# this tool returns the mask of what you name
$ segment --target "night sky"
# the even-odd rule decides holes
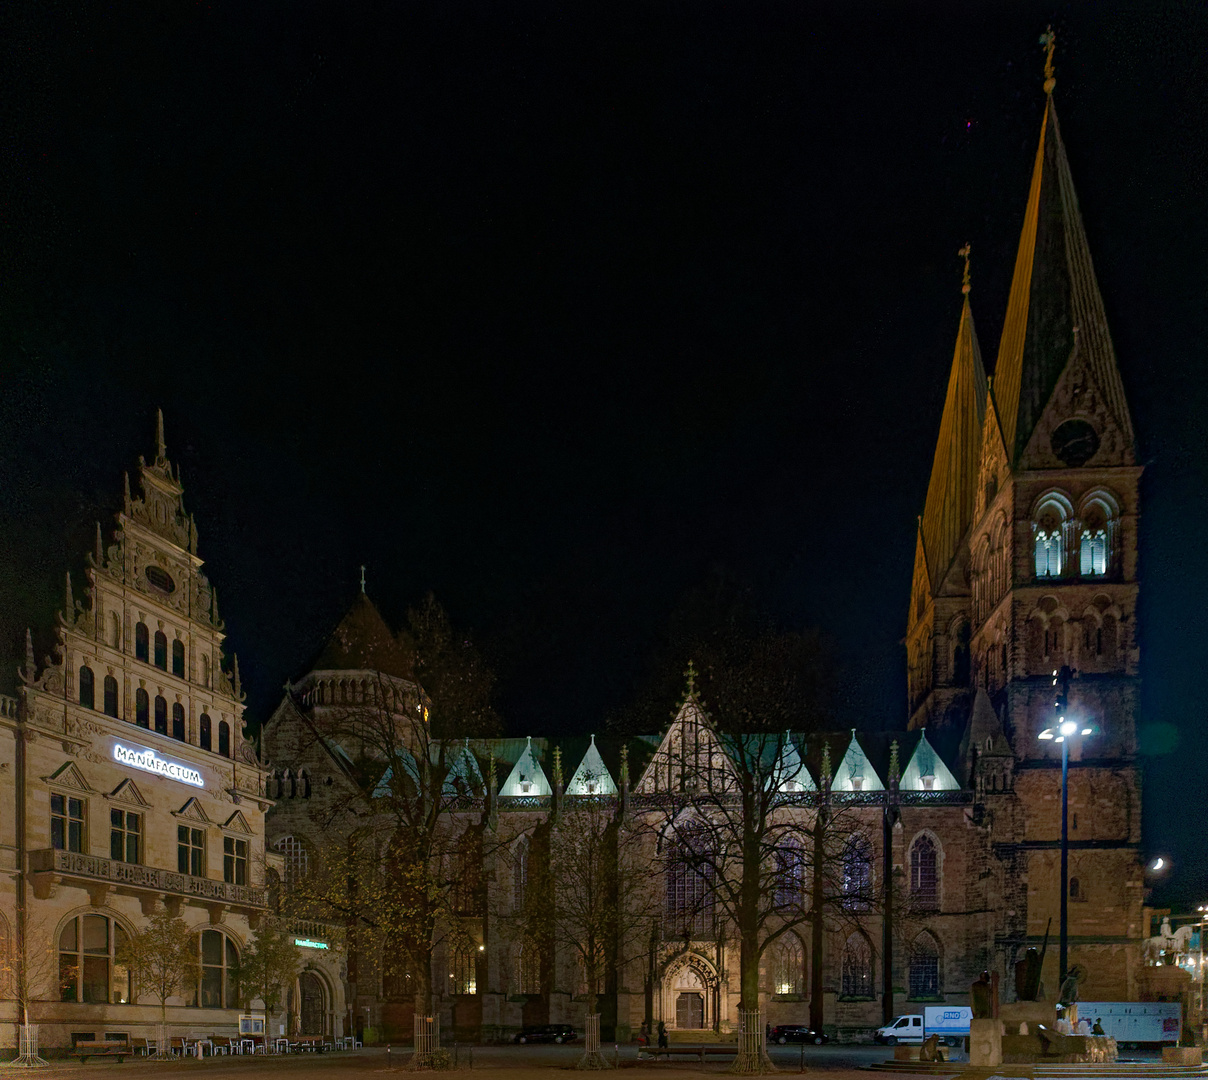
[[[120,508],[121,474],[152,449],[158,405],[258,723],[354,598],[364,562],[371,596],[394,626],[429,588],[488,651],[499,673],[499,705],[509,733],[590,732],[633,695],[677,601],[712,574],[748,584],[757,602],[793,626],[821,628],[840,664],[837,726],[888,728],[905,725],[905,619],[915,541],[960,310],[960,245],[973,243],[973,309],[986,363],[992,370],[1043,107],[1041,30],[1055,25],[1061,124],[1144,461],[1142,604],[1147,852],[1173,855],[1175,872],[1157,899],[1183,906],[1208,899],[1203,770],[1208,721],[1200,679],[1208,648],[1205,472],[1208,207],[1208,8],[1204,4],[503,2],[197,2],[80,4],[17,0],[0,7],[0,636],[13,670],[27,624],[45,654],[66,568],[79,583],[95,525]]]

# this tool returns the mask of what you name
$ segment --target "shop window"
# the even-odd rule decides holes
[[[72,918],[61,929],[58,942],[59,968],[59,1001],[98,1004],[123,1004],[131,1002],[131,982],[128,968],[116,960],[127,939],[124,930],[113,919],[97,914],[84,914]]]

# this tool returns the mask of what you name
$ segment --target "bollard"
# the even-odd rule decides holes
[[[619,1067],[619,1043],[614,1043],[614,1067]]]
[[[391,1066],[391,1047],[388,1043],[387,1048],[387,1069],[389,1070]]]

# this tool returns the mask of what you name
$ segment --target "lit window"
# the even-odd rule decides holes
[[[80,799],[59,794],[51,794],[51,830],[52,848],[81,853],[85,850],[85,802]]]
[[[1080,555],[1080,567],[1082,576],[1104,576],[1107,572],[1107,538],[1105,529],[1085,530],[1081,536]]]
[[[1035,571],[1037,577],[1057,577],[1061,576],[1062,552],[1062,542],[1060,530],[1055,528],[1050,531],[1042,529],[1037,531],[1035,543]]]
[[[224,881],[238,885],[247,885],[247,841],[228,836],[224,838]]]
[[[127,812],[117,808],[111,808],[111,842],[110,857],[113,861],[137,864],[141,863],[141,817],[137,813]]]
[[[454,953],[451,975],[451,992],[455,995],[473,995],[477,993],[476,984],[476,951],[471,949],[462,949]]]
[[[794,935],[787,935],[773,946],[771,955],[770,968],[772,992],[778,995],[796,995],[804,993],[804,975],[803,952],[800,940]]]

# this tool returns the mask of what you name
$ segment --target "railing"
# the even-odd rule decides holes
[[[289,922],[290,932],[297,937],[309,940],[318,940],[330,943],[341,943],[346,929],[341,924],[311,919],[294,919]]]
[[[0,695],[0,717],[17,720],[18,708],[19,703],[18,700],[4,695]]]
[[[207,878],[201,878],[153,867],[114,861],[106,858],[55,849],[42,849],[29,852],[29,868],[31,873],[51,872],[65,876],[105,882],[111,884],[259,908],[267,907],[266,892],[263,888],[239,885]]]

